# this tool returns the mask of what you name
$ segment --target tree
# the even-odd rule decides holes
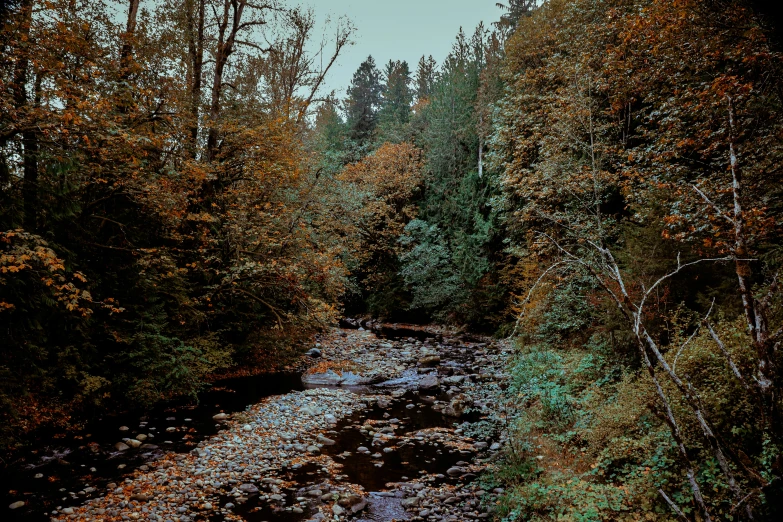
[[[374,60],[371,55],[360,66],[354,74],[351,84],[347,91],[348,96],[345,102],[345,111],[350,132],[350,138],[361,146],[367,144],[372,138],[378,122],[378,115],[381,105],[382,86],[380,73],[377,68]]]
[[[777,121],[764,112],[778,106],[779,95],[757,74],[775,68],[769,60],[775,55],[748,8],[691,3],[651,2],[548,2],[522,21],[507,47],[510,88],[501,105],[492,158],[505,168],[503,186],[509,229],[518,253],[539,267],[519,304],[524,314],[533,313],[532,301],[562,290],[575,281],[590,280],[596,287],[595,303],[603,303],[611,320],[591,320],[596,333],[605,328],[622,331],[637,354],[634,364],[644,372],[646,385],[656,398],[655,415],[667,432],[676,466],[675,481],[666,487],[644,483],[680,519],[695,509],[705,521],[728,515],[750,520],[766,510],[781,468],[757,448],[777,446],[776,412],[776,363],[768,357],[775,327],[762,326],[776,316],[765,304],[779,299],[776,280],[777,255],[766,246],[768,234],[777,235],[770,226],[767,203],[779,174],[776,164]],[[748,331],[733,338],[733,351],[726,339],[737,313]],[[684,327],[673,324],[671,306],[678,306],[691,318]],[[731,412],[719,401],[728,395],[746,407]],[[696,377],[693,369],[709,360],[709,371]],[[687,58],[672,49],[692,48]],[[734,264],[733,285],[725,267]],[[660,240],[643,243],[639,238],[652,236]],[[740,436],[741,426],[753,426]],[[746,134],[744,124],[755,130]]]
[[[436,78],[436,73],[437,63],[431,55],[426,59],[423,55],[418,64],[415,76],[416,90],[416,98],[419,103],[429,99],[432,94],[433,88]]]
[[[413,99],[413,93],[410,86],[411,82],[411,74],[407,62],[391,60],[386,66],[384,73],[385,84],[383,90],[379,115],[379,120],[382,125],[404,125],[409,121]]]

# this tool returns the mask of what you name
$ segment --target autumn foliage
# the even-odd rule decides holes
[[[317,26],[312,12],[270,3],[212,0],[159,2],[148,11],[136,0],[117,5],[105,2],[24,0],[10,6],[0,31],[0,314],[0,405],[2,445],[21,427],[35,427],[35,405],[55,396],[62,412],[83,411],[115,404],[146,404],[175,395],[197,393],[210,374],[235,365],[270,368],[291,358],[298,343],[335,318],[345,276],[343,261],[325,233],[311,225],[319,216],[319,187],[305,143],[311,104],[321,90],[324,76],[350,38],[351,26],[337,20],[332,40],[309,46]]]

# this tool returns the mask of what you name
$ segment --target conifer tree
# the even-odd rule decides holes
[[[378,122],[378,113],[380,109],[382,92],[381,75],[372,56],[369,56],[360,66],[354,74],[348,93],[345,110],[350,130],[350,138],[360,145],[366,144],[372,137]]]
[[[423,55],[419,62],[415,77],[416,89],[416,99],[420,102],[431,97],[435,80],[437,63],[431,55],[426,59]]]
[[[388,124],[404,124],[409,121],[413,96],[413,92],[411,88],[411,75],[409,66],[407,62],[390,60],[385,69],[384,73],[385,84],[383,92],[380,116],[381,122]]]

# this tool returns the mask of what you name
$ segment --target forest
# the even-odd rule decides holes
[[[13,0],[0,6],[0,456],[12,455],[40,429],[67,429],[108,410],[149,407],[174,398],[193,398],[220,377],[277,371],[305,353],[314,338],[349,316],[390,323],[438,324],[508,341],[513,347],[501,396],[492,407],[508,441],[497,464],[478,480],[503,490],[492,511],[497,521],[780,521],[783,501],[783,26],[775,8],[749,0],[507,0],[494,23],[460,30],[445,61],[365,60],[342,91],[328,92],[325,79],[356,36],[349,12],[323,30],[312,9],[277,0],[122,0]]]

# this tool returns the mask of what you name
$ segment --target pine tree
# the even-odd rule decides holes
[[[380,114],[380,120],[385,124],[404,124],[408,122],[410,118],[411,107],[413,99],[413,92],[411,88],[411,75],[408,63],[404,61],[395,61],[391,60],[386,66],[384,73],[385,83],[382,99],[382,104]]]
[[[518,23],[522,17],[529,16],[534,9],[538,6],[538,0],[509,0],[508,4],[498,3],[495,5],[506,12],[496,24],[498,28],[515,30]]]
[[[415,77],[416,89],[416,97],[419,102],[430,98],[432,94],[435,81],[437,63],[431,55],[426,59],[423,55],[419,62]]]
[[[364,145],[370,141],[372,137],[378,122],[378,114],[380,109],[382,92],[381,75],[377,68],[373,57],[369,56],[360,66],[354,75],[348,93],[345,110],[350,131],[350,138],[360,145]]]

